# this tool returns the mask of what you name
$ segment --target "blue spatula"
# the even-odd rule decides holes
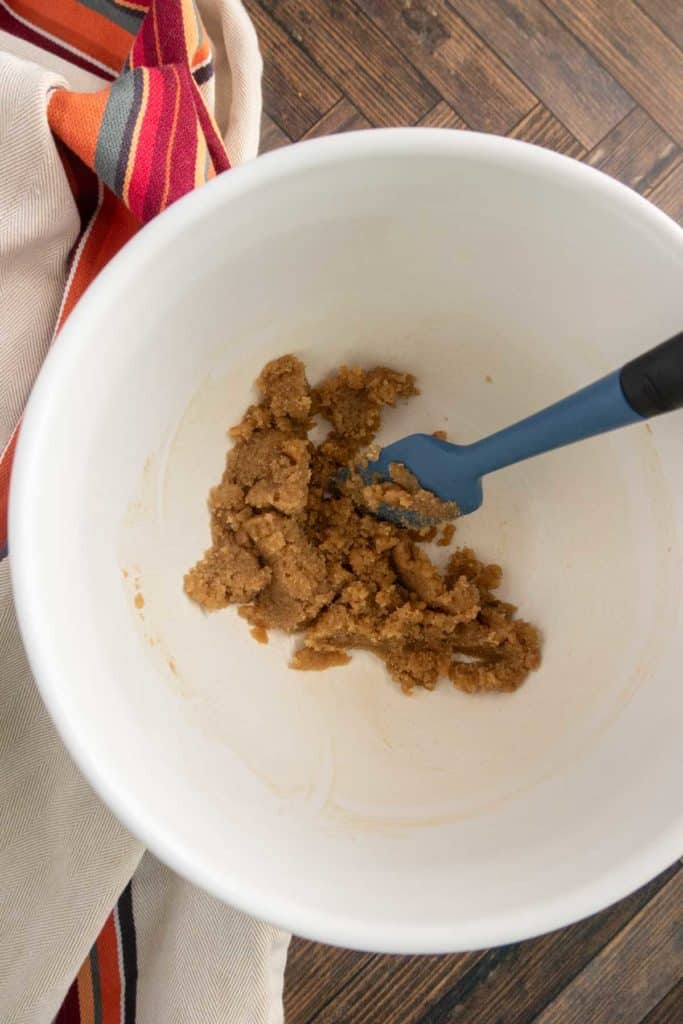
[[[551,450],[683,407],[683,336],[683,332],[633,360],[618,370],[518,423],[470,445],[458,445],[424,434],[411,435],[383,448],[378,457],[360,472],[366,483],[389,478],[389,467],[394,462],[407,467],[423,487],[447,502],[455,502],[461,514],[468,514],[479,508],[483,499],[482,478],[492,472]],[[433,521],[417,520],[414,512],[383,505],[377,511],[377,515],[408,526],[432,525]]]

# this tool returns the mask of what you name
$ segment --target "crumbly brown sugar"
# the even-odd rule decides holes
[[[468,692],[516,689],[540,663],[540,635],[535,627],[515,617],[516,608],[494,596],[502,578],[499,566],[482,564],[470,549],[455,550],[442,573],[432,562],[422,545],[436,536],[436,528],[411,531],[375,517],[371,509],[386,501],[425,512],[416,502],[437,501],[440,518],[453,518],[456,512],[422,489],[403,466],[392,467],[392,481],[360,488],[353,469],[379,430],[382,409],[418,393],[414,376],[381,367],[371,370],[343,367],[314,388],[309,385],[302,362],[290,354],[267,364],[257,381],[260,398],[230,432],[235,445],[229,450],[223,479],[209,494],[212,546],[184,579],[186,593],[208,611],[235,603],[261,643],[273,628],[302,636],[291,667],[310,670],[347,663],[349,649],[366,648],[382,659],[392,677],[407,691],[418,685],[433,690],[440,677],[449,677],[457,687]],[[323,442],[314,445],[307,436],[317,416],[329,422],[330,430]],[[350,468],[347,485],[339,486],[339,471]],[[453,532],[448,527],[440,536],[449,544]]]
[[[383,509],[385,518],[389,512],[394,512],[405,526],[413,521],[429,528],[456,518],[459,513],[455,503],[443,501],[433,493],[422,488],[414,475],[402,463],[389,464],[389,479],[367,484],[360,471],[367,468],[368,455],[350,465],[344,487],[345,493],[352,497],[361,508],[376,513]],[[369,457],[374,459],[375,453],[371,452]],[[427,537],[424,530],[421,537]]]

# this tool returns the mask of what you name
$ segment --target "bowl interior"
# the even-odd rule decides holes
[[[209,543],[206,495],[223,471],[227,427],[241,416],[264,361],[288,351],[301,355],[314,382],[339,363],[383,364],[417,373],[422,395],[386,415],[381,440],[445,427],[454,441],[472,441],[550,402],[680,329],[681,232],[648,205],[592,171],[521,144],[445,133],[405,132],[322,141],[257,161],[189,197],[139,236],[94,285],[58,340],[34,395],[22,439],[13,496],[12,543],[20,618],[39,683],[68,745],[102,795],[160,856],[213,892],[262,917],[327,941],[386,950],[455,950],[527,936],[591,912],[644,881],[680,853],[681,799],[678,778],[682,708],[680,419],[674,416],[555,453],[490,478],[482,511],[458,525],[457,539],[505,568],[504,591],[545,634],[544,665],[516,695],[470,697],[447,685],[406,698],[368,654],[323,674],[295,673],[286,667],[293,640],[274,636],[266,647],[255,643],[233,609],[206,617],[182,595],[182,576]]]

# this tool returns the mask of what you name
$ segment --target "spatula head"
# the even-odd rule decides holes
[[[477,476],[468,446],[459,446],[426,434],[415,434],[402,439],[381,449],[379,456],[358,470],[366,484],[371,484],[381,480],[390,481],[390,465],[396,463],[402,464],[413,474],[424,489],[433,493],[444,502],[455,502],[461,515],[469,514],[479,508],[483,499],[481,479]],[[382,504],[377,511],[378,516],[411,528],[438,525],[443,519],[426,518],[416,515],[415,511]]]

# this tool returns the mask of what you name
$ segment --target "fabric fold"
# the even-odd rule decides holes
[[[260,58],[250,22],[239,0],[199,0],[215,18],[223,120],[220,129],[212,113],[215,90],[212,43],[192,0],[0,0],[0,46],[18,53],[0,53],[0,722],[0,1020],[11,1024],[156,1024],[160,1021],[241,1024],[281,1024],[282,981],[288,936],[218,902],[177,876],[143,848],[99,801],[67,753],[40,699],[21,640],[12,601],[6,523],[10,470],[19,424],[29,392],[56,331],[102,267],[144,223],[182,195],[231,166],[221,132],[234,141],[233,163],[256,155],[260,109]]]

